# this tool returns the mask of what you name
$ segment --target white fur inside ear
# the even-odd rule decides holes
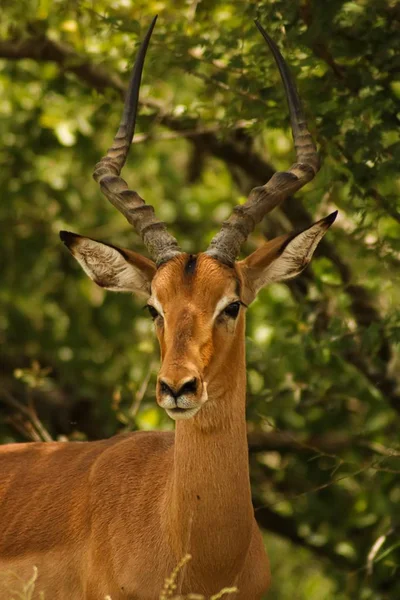
[[[266,285],[273,282],[282,281],[295,277],[303,271],[310,262],[314,252],[318,244],[328,229],[324,222],[319,222],[294,237],[286,246],[281,254],[267,267],[259,275],[256,282],[257,290]]]
[[[71,249],[72,254],[80,264],[89,277],[97,284],[102,287],[114,291],[119,291],[134,292],[147,297],[150,295],[150,282],[148,276],[126,259],[120,251],[113,247],[87,238],[79,237]]]

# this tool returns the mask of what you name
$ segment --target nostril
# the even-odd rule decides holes
[[[161,380],[160,383],[160,390],[161,394],[170,395],[174,398],[176,397],[176,393],[175,392],[165,381]]]
[[[178,390],[177,396],[184,395],[182,394],[187,394],[196,393],[197,389],[197,380],[198,379],[194,378],[189,381],[185,382],[182,387]]]
[[[187,381],[179,388],[173,387],[164,380],[160,379],[159,382],[159,387],[161,395],[171,396],[172,398],[176,399],[180,396],[186,394],[196,394],[198,387],[198,381],[196,377],[195,377]]]

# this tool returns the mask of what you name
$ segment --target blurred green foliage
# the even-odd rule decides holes
[[[400,9],[396,0],[315,1],[119,0],[98,2],[49,0],[4,2],[0,27],[0,184],[3,198],[0,207],[2,249],[0,303],[2,442],[44,437],[31,413],[18,412],[18,405],[34,406],[42,424],[53,438],[92,439],[111,435],[123,429],[173,427],[153,401],[158,355],[151,322],[135,299],[97,289],[68,255],[57,237],[62,228],[142,251],[138,238],[120,214],[102,197],[91,177],[94,165],[109,146],[119,121],[122,91],[139,42],[153,14],[160,13],[145,67],[137,138],[123,175],[156,209],[188,251],[202,250],[236,203],[243,201],[252,186],[264,183],[275,169],[286,168],[294,159],[286,106],[277,68],[252,21],[257,16],[281,48],[294,74],[324,165],[315,181],[271,214],[243,251],[250,252],[267,237],[304,227],[338,207],[340,215],[309,269],[297,281],[264,289],[248,313],[249,436],[254,497],[272,558],[274,581],[269,599],[399,599],[399,446],[400,232],[399,189]]]

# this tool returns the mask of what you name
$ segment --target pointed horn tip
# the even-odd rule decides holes
[[[322,220],[324,224],[328,227],[330,227],[334,222],[335,221],[338,214],[338,210],[336,210],[323,219]]]
[[[268,39],[266,40],[270,40],[271,39],[267,32],[265,30],[258,18],[256,18],[255,17],[254,22],[256,26],[259,30],[263,36],[264,37]]]
[[[80,237],[79,235],[68,231],[62,230],[59,232],[59,236],[61,240],[65,245],[69,250],[73,246],[75,241]]]
[[[158,14],[156,14],[151,21],[150,25],[148,29],[148,35],[152,36],[153,29],[154,29],[158,18]]]
[[[149,30],[151,30],[152,31],[155,25],[159,15],[157,14],[156,14],[151,21],[149,28]]]

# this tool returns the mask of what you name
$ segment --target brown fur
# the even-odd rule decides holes
[[[182,593],[194,592],[211,595],[225,586],[237,585],[239,591],[234,600],[259,600],[269,585],[268,561],[253,513],[249,480],[245,412],[245,393],[244,308],[235,323],[221,315],[213,325],[212,318],[217,302],[225,295],[236,297],[238,285],[243,286],[240,270],[224,266],[201,253],[191,274],[186,273],[187,254],[174,258],[159,269],[152,282],[152,293],[157,295],[165,314],[164,324],[155,319],[162,355],[161,373],[174,382],[194,373],[207,385],[208,399],[193,419],[177,421],[175,433],[141,432],[92,443],[34,443],[0,447],[0,521],[2,533],[0,540],[0,571],[15,571],[25,580],[31,578],[33,565],[38,566],[39,574],[36,589],[54,600],[101,600],[108,594],[115,600],[157,600],[164,581],[185,553],[192,553],[192,559],[180,575],[178,591]],[[0,579],[0,597],[5,597],[5,588],[12,585],[9,580]]]
[[[233,267],[226,266],[206,254],[176,256],[156,270],[154,263],[132,252],[111,247],[75,234],[63,234],[63,240],[89,275],[97,282],[99,271],[116,288],[145,294],[153,308],[161,312],[154,322],[160,345],[162,363],[157,384],[157,402],[170,411],[171,391],[182,390],[186,382],[196,382],[177,396],[184,405],[172,417],[177,419],[175,433],[141,432],[92,443],[38,443],[0,446],[0,572],[0,598],[4,598],[33,575],[33,566],[38,566],[37,599],[40,591],[53,600],[101,600],[109,594],[113,600],[157,600],[165,579],[187,552],[193,557],[179,576],[178,593],[196,592],[209,596],[230,585],[239,587],[234,600],[259,600],[269,587],[269,563],[253,513],[249,477],[245,411],[246,372],[245,357],[245,313],[242,305],[236,320],[223,311],[230,302],[251,302],[260,288],[268,282],[285,279],[302,270],[335,216],[329,216],[298,235],[275,239]]]
[[[248,465],[245,412],[246,375],[244,338],[245,320],[243,305],[236,320],[224,314],[224,301],[250,303],[263,285],[297,275],[308,263],[316,246],[335,217],[334,213],[284,245],[278,239],[231,268],[242,244],[264,215],[315,176],[320,164],[302,114],[299,100],[278,48],[256,20],[256,25],[269,45],[281,71],[293,124],[297,162],[286,172],[275,173],[266,185],[253,189],[247,202],[235,211],[212,241],[206,254],[197,255],[197,261],[180,252],[176,241],[136,192],[130,190],[120,174],[129,149],[136,116],[136,97],[146,49],[155,23],[154,19],[138,54],[119,131],[112,148],[96,166],[95,177],[106,196],[137,229],[158,266],[132,252],[112,247],[65,231],[60,236],[87,274],[100,286],[117,291],[134,291],[146,296],[163,315],[154,319],[163,359],[157,386],[157,402],[176,418],[193,415],[185,420],[177,420],[175,433],[142,432],[101,442],[6,445],[0,449],[0,570],[7,572],[0,580],[0,598],[18,595],[13,590],[31,577],[34,564],[40,572],[35,595],[44,590],[46,600],[102,600],[108,595],[114,600],[157,600],[164,580],[188,551],[193,559],[182,572],[177,592],[196,592],[211,596],[226,586],[238,585],[235,600],[259,600],[270,584],[268,561],[252,509]]]

